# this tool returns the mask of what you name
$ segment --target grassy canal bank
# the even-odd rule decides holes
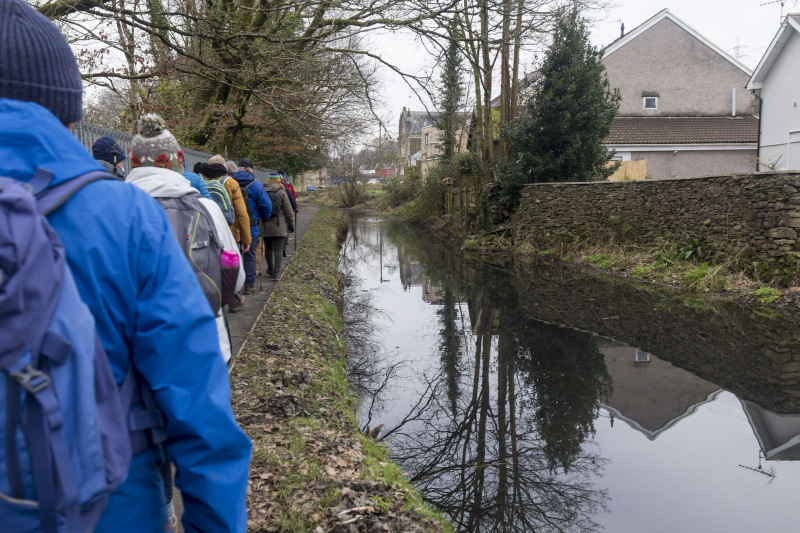
[[[390,460],[385,449],[359,431],[356,417],[357,399],[349,389],[340,290],[337,267],[339,247],[346,233],[344,216],[325,208],[314,218],[295,255],[266,305],[231,370],[232,401],[237,420],[254,442],[248,496],[248,531],[338,532],[450,531],[408,483],[400,468]]]

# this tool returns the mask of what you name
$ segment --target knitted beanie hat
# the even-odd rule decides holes
[[[165,127],[165,120],[156,114],[148,114],[141,117],[139,121],[139,133],[133,137],[130,149],[132,163],[136,166],[156,166],[178,170],[177,165],[179,156],[184,155],[175,137]]]
[[[93,157],[97,160],[105,161],[113,165],[115,165],[125,160],[126,156],[113,137],[109,136],[105,136],[98,139],[95,142],[92,147],[92,151]]]
[[[200,167],[200,173],[204,176],[209,179],[216,179],[222,177],[228,173],[226,167],[217,163],[213,164],[202,164]]]
[[[226,161],[221,155],[217,154],[212,157],[208,160],[208,164],[219,164],[223,166],[226,166]]]
[[[54,24],[21,0],[0,0],[0,98],[34,102],[46,108],[62,122],[68,124],[80,121],[82,114],[82,81],[76,60],[65,38]]]

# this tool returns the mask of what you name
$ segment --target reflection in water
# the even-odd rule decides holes
[[[625,422],[652,441],[684,418],[695,412],[699,406],[716,398],[721,391],[720,387],[661,359],[621,343],[601,339],[598,343],[605,358],[605,363],[614,384],[613,393],[607,401],[602,403],[603,407],[615,417]]]
[[[754,519],[723,511],[728,497],[746,498],[760,509],[780,508],[800,486],[800,470],[761,465],[760,461],[793,460],[800,456],[800,370],[791,365],[800,358],[795,325],[741,313],[738,309],[672,299],[665,294],[644,292],[613,280],[545,265],[517,275],[467,261],[404,226],[387,221],[352,218],[342,264],[352,283],[345,294],[352,370],[364,398],[361,417],[364,428],[382,425],[380,436],[428,500],[448,514],[460,531],[583,531],[605,527],[611,531],[662,531],[782,531],[795,521],[784,512],[766,513]],[[757,480],[769,478],[771,493],[762,493]],[[741,403],[724,390],[732,390],[742,399]],[[750,475],[740,465],[765,476]]]

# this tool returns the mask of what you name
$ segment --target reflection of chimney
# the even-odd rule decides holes
[[[624,37],[625,33],[625,28],[624,23],[621,23],[621,34],[620,38]]]

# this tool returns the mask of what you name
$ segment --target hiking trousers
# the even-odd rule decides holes
[[[245,285],[253,286],[255,284],[256,272],[256,255],[257,241],[256,244],[251,244],[249,251],[243,254],[245,277]]]
[[[266,260],[268,268],[274,280],[278,280],[282,264],[284,245],[286,241],[286,237],[265,237],[263,238]]]

